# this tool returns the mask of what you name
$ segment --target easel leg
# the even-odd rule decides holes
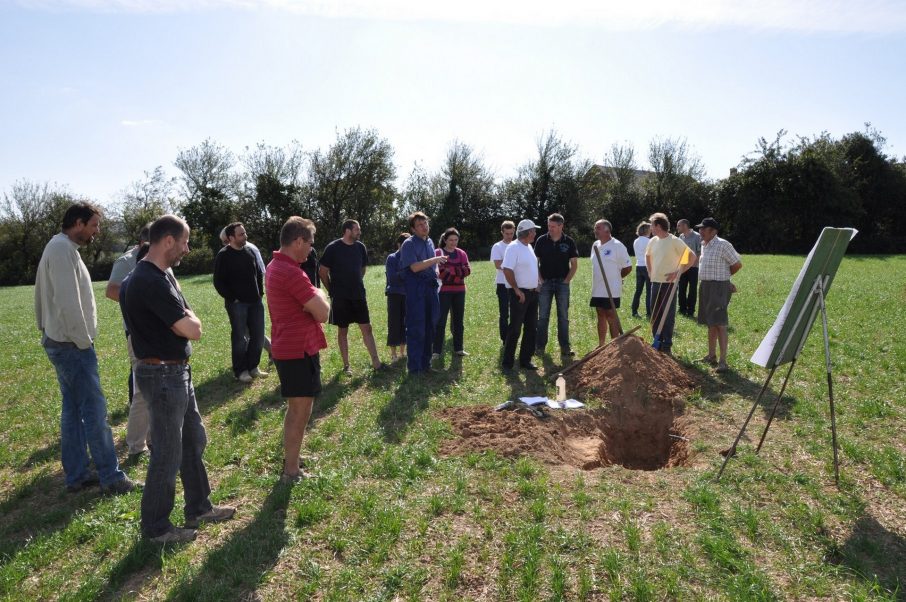
[[[769,428],[775,416],[777,409],[785,391],[789,378],[798,358],[795,358],[791,361],[790,366],[779,393],[778,394],[767,422],[765,426],[757,447],[755,453],[759,453],[767,434]]]
[[[728,450],[722,465],[714,481],[719,481],[726,466],[729,460],[736,453],[736,448],[750,421],[760,401],[768,387],[776,370],[776,364],[771,370],[745,421],[736,438],[732,446]]]
[[[829,346],[829,335],[825,302],[823,291],[823,287],[818,287],[818,293],[822,318],[826,365],[830,412],[831,417],[832,437],[835,478],[835,483],[839,489],[839,469],[837,437],[835,419],[835,412],[832,381],[832,368],[830,351]]]

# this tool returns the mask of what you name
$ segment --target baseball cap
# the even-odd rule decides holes
[[[521,233],[533,229],[540,229],[540,227],[528,219],[522,219],[518,224],[516,229],[517,233]]]
[[[720,230],[719,224],[714,218],[710,217],[705,217],[701,223],[695,226],[695,228],[701,228],[706,227],[713,228],[716,230]]]

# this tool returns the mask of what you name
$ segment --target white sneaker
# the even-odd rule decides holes
[[[250,376],[256,378],[266,377],[270,374],[269,373],[261,370],[257,367],[249,371]]]
[[[247,371],[243,371],[243,372],[239,374],[237,378],[240,382],[247,383],[251,383],[253,379],[249,372]]]

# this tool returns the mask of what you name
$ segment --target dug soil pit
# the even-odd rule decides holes
[[[460,454],[490,450],[507,457],[530,456],[551,464],[565,464],[588,470],[616,464],[632,469],[653,470],[685,465],[689,458],[687,424],[683,415],[683,399],[696,383],[674,359],[658,352],[640,338],[630,335],[586,356],[580,365],[564,374],[567,384],[567,395],[590,405],[602,405],[598,409],[550,410],[547,418],[537,418],[526,410],[498,411],[484,407],[448,408],[441,414],[452,426],[456,437],[443,445],[441,451],[447,454]]]

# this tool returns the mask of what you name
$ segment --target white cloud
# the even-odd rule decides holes
[[[639,30],[667,26],[697,28],[740,27],[751,29],[852,33],[890,33],[906,31],[906,4],[899,0],[763,0],[756,2],[749,0],[640,0],[625,2],[602,0],[459,0],[279,0],[19,0],[23,6],[56,10],[82,10],[102,12],[174,13],[230,9],[286,11],[307,16],[390,20],[517,24],[544,26],[578,25],[611,30]]]
[[[163,124],[163,121],[154,119],[132,120],[125,119],[120,121],[120,124],[125,127],[143,127],[161,125]]]

